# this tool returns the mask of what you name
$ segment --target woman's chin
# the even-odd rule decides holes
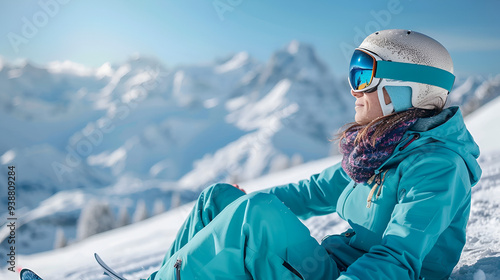
[[[360,125],[362,125],[366,123],[366,122],[365,118],[362,117],[357,114],[355,116],[355,122]]]

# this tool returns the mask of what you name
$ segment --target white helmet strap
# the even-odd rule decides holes
[[[377,93],[380,105],[381,105],[382,111],[384,116],[386,116],[394,112],[394,107],[392,103],[386,104],[384,96],[383,87],[387,84],[383,78],[382,80],[378,86],[377,87]]]
[[[384,116],[388,115],[394,112],[401,112],[409,109],[413,107],[412,94],[415,92],[419,92],[419,87],[417,83],[391,80],[382,79],[377,88],[377,93],[378,97],[382,110]],[[384,87],[392,103],[386,104],[384,96]]]

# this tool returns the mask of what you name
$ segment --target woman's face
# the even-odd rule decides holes
[[[356,112],[355,117],[355,122],[361,125],[365,125],[369,123],[373,120],[384,115],[378,98],[377,91],[369,92],[355,92],[351,90],[351,94],[356,98],[355,107]],[[386,104],[390,103],[390,99],[385,89],[383,89],[384,93],[384,97]]]

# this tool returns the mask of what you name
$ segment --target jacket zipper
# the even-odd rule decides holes
[[[410,145],[411,143],[419,138],[420,138],[420,134],[418,133],[413,133],[413,137],[403,146],[399,148],[399,151],[402,151]]]
[[[346,195],[343,203],[342,210],[342,217],[345,217],[344,212],[345,214],[345,207],[347,199],[350,195],[357,185],[359,183],[354,182],[353,186]]]
[[[412,138],[406,142],[403,146],[397,149],[397,151],[402,151],[405,149],[412,143],[416,140],[420,138],[420,134],[418,133],[411,133],[412,136],[407,137],[406,139],[401,142],[403,142],[410,137]],[[377,175],[380,173],[381,173],[382,168],[384,167],[386,163],[393,159],[397,154],[396,152],[393,152],[393,154],[377,169],[373,172]]]
[[[375,198],[379,198],[377,197],[380,196],[383,182],[386,174],[388,170],[386,170],[382,178],[382,169],[385,165],[398,154],[394,151],[393,154],[380,166],[373,172],[375,173],[373,177],[369,179],[368,184],[371,185],[375,180],[375,185],[373,185],[369,195],[367,199],[367,208],[370,208],[372,203],[373,196],[377,191]],[[404,140],[400,142],[406,141],[406,139],[411,138],[404,145],[397,149],[398,151],[402,151],[408,147],[412,143],[416,140],[420,138],[420,133],[412,133]],[[345,200],[344,203],[345,206]]]
[[[176,280],[180,280],[181,279],[180,276],[180,270],[182,262],[182,260],[181,259],[177,259],[176,264],[175,262],[174,267],[176,270]]]

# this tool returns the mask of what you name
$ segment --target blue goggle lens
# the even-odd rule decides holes
[[[364,52],[359,50],[355,50],[353,55],[351,59],[349,71],[349,79],[350,85],[353,90],[361,90],[369,86],[373,80],[375,63],[375,59],[371,56]]]

